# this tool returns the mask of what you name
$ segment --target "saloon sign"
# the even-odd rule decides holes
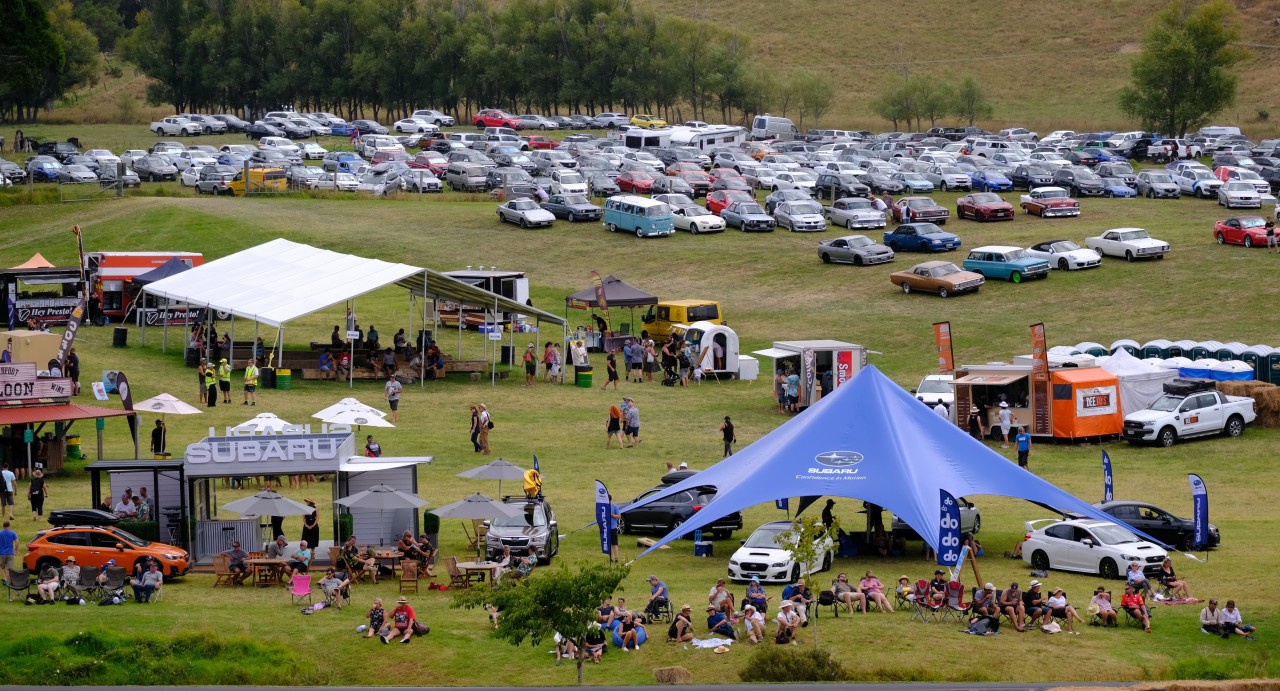
[[[38,402],[42,399],[70,397],[71,393],[71,384],[69,378],[44,378],[38,377],[35,363],[24,362],[0,364],[0,404],[18,404],[32,402]]]

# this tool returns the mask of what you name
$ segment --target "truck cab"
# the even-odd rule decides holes
[[[672,333],[672,325],[679,324],[689,325],[700,320],[714,324],[724,324],[722,308],[719,303],[707,300],[691,299],[681,300],[663,301],[651,306],[649,312],[641,319],[653,340],[660,342],[668,340]]]

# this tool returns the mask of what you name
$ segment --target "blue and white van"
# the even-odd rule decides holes
[[[631,195],[619,195],[606,200],[604,210],[604,225],[611,232],[632,232],[638,237],[655,237],[668,236],[674,233],[674,217],[671,209],[667,204],[647,198]]]

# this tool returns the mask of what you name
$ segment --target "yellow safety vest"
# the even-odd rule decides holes
[[[230,365],[219,365],[217,369],[217,375],[219,380],[229,382],[231,378],[231,374],[232,370]]]
[[[256,381],[258,377],[259,371],[257,367],[250,364],[245,370],[245,385],[256,385]]]

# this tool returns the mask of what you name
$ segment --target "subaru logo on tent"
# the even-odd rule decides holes
[[[366,424],[368,423],[368,419],[363,417],[358,417],[353,420],[355,421],[357,425],[361,425]]]
[[[827,451],[819,454],[815,456],[815,461],[823,465],[830,467],[842,468],[855,465],[863,460],[864,456],[860,453],[852,451]]]

